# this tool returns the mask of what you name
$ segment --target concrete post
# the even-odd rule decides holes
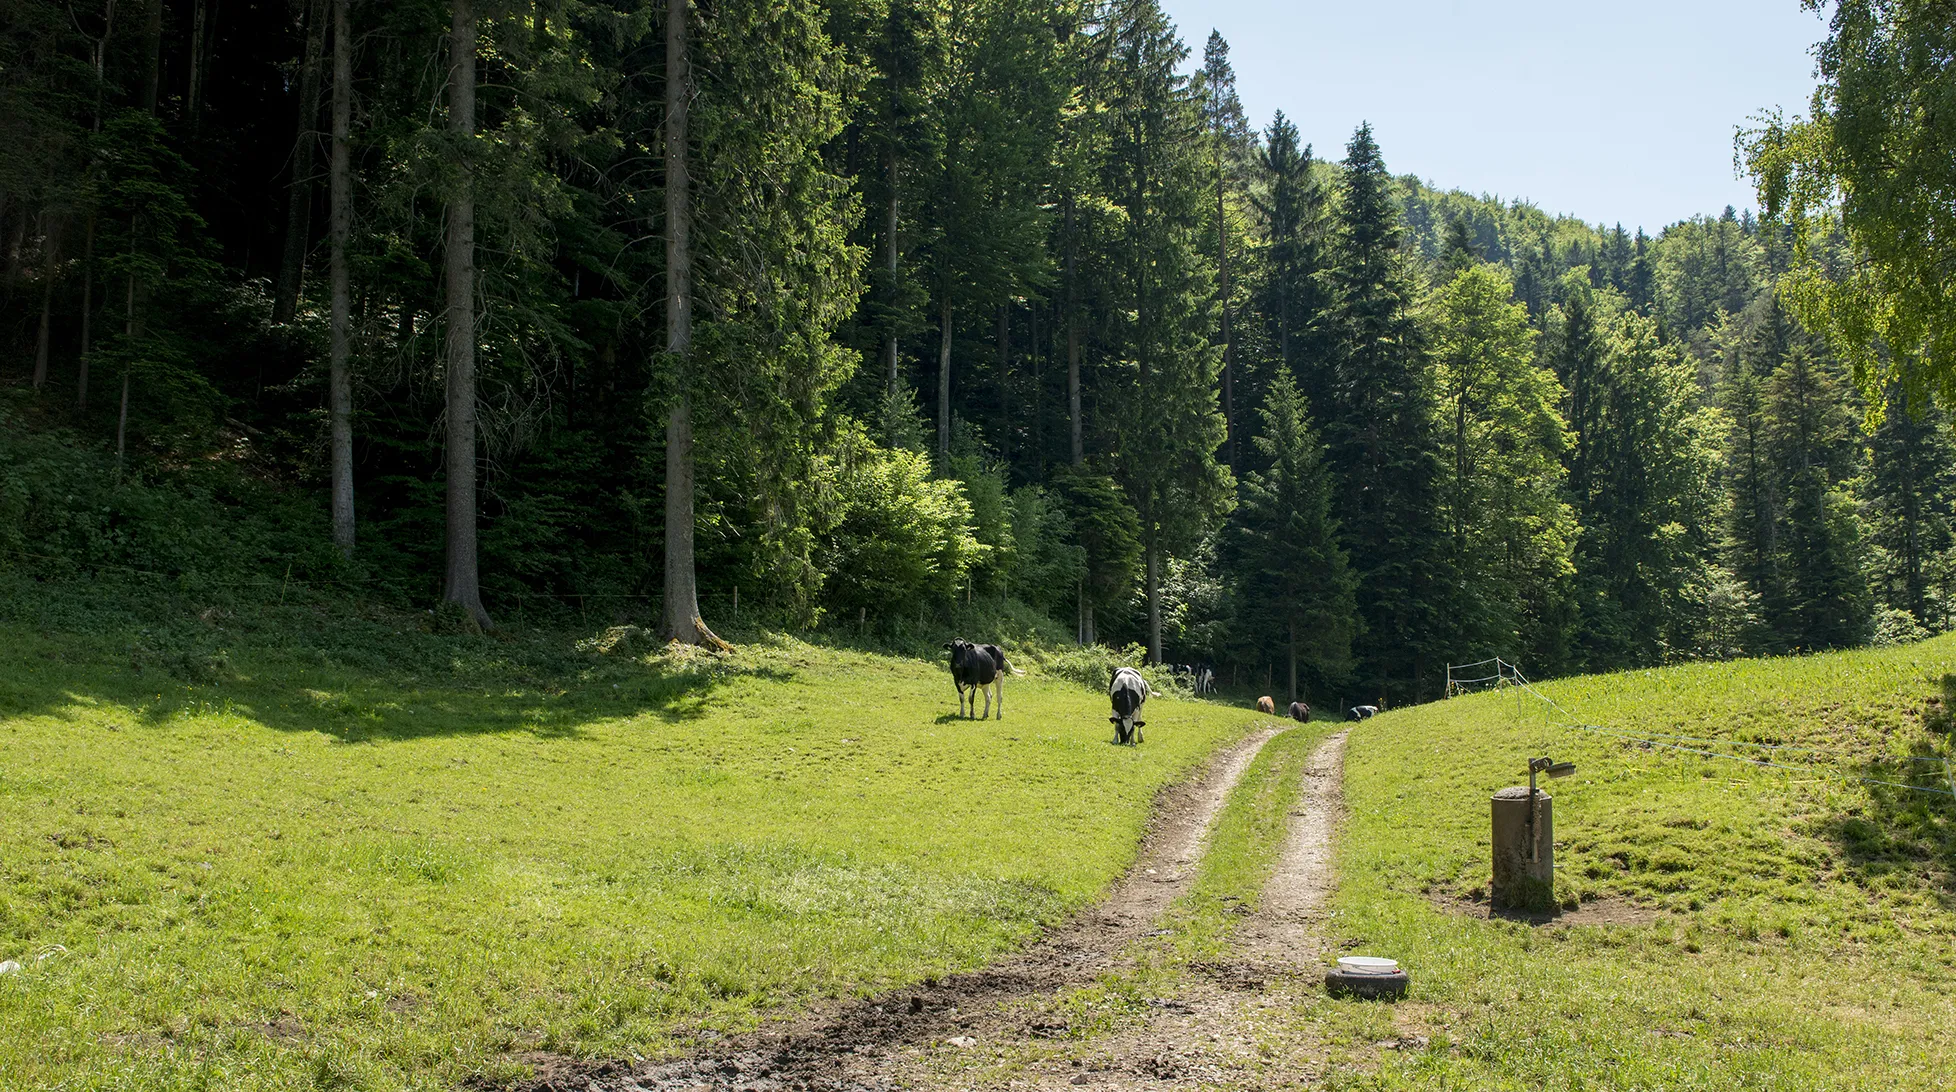
[[[1546,792],[1534,792],[1531,847],[1530,788],[1518,786],[1501,790],[1492,797],[1492,854],[1493,876],[1491,899],[1496,908],[1545,912],[1554,909],[1552,800]]]

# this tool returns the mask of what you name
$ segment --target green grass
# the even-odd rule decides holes
[[[270,615],[187,608],[105,626],[100,615],[30,613],[16,600],[0,612],[0,954],[29,966],[0,980],[0,1071],[8,1088],[430,1089],[519,1076],[529,1050],[601,1058],[674,1050],[695,1030],[743,1026],[766,1010],[972,967],[1091,898],[1130,861],[1154,793],[1246,728],[1243,712],[1190,701],[1151,705],[1147,747],[1110,747],[1103,695],[1037,675],[1008,683],[1004,722],[957,722],[949,679],[938,664],[763,637],[726,659],[573,650],[571,634],[500,642],[419,632],[414,615],[341,617],[317,603]]]
[[[1344,949],[1395,956],[1414,973],[1412,999],[1394,1010],[1314,996],[1298,1004],[1295,1027],[1329,1037],[1341,1060],[1332,1084],[1364,1088],[1586,1089],[1945,1089],[1956,1069],[1956,879],[1956,808],[1950,798],[1841,779],[1842,775],[1947,787],[1940,764],[1904,762],[1908,756],[1948,754],[1948,742],[1921,727],[1923,700],[1956,659],[1956,636],[1921,644],[1822,656],[1734,662],[1573,679],[1541,687],[1578,720],[1650,739],[1659,733],[1735,741],[1704,749],[1763,754],[1738,740],[1817,750],[1774,752],[1784,761],[1819,764],[1826,772],[1790,772],[1678,753],[1550,724],[1532,697],[1518,710],[1512,692],[1482,695],[1391,713],[1354,728],[1347,758],[1348,824],[1341,836],[1332,932]],[[1532,926],[1460,913],[1486,894],[1489,793],[1526,780],[1525,760],[1540,753],[1577,762],[1577,775],[1547,784],[1555,799],[1557,893],[1564,905],[1637,909],[1651,920],[1636,924]],[[1426,1049],[1382,1054],[1372,1042],[1401,1033],[1429,1035]]]

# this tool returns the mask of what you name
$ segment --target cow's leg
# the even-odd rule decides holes
[[[991,684],[982,684],[976,689],[984,695],[985,713],[978,719],[989,719],[991,714]],[[974,695],[973,708],[975,713],[977,706],[976,697]]]
[[[1002,720],[1004,675],[1002,672],[995,682],[997,693],[998,711],[995,719]]]

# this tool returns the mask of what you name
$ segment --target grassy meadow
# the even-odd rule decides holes
[[[9,1088],[432,1089],[522,1076],[533,1051],[606,1059],[669,1050],[778,1006],[864,991],[975,965],[1094,896],[1131,858],[1153,795],[1249,726],[1244,712],[1194,701],[1151,703],[1146,747],[1110,747],[1104,695],[1039,673],[1007,683],[1004,721],[959,722],[947,673],[939,664],[758,636],[730,657],[666,656],[632,644],[538,636],[505,642],[416,632],[414,615],[339,618],[315,603],[269,618],[211,608],[114,628],[0,610],[0,953],[27,966],[0,979],[0,1083]]]
[[[1347,824],[1341,834],[1330,932],[1342,950],[1395,956],[1414,973],[1411,1000],[1394,1008],[1302,996],[1290,1026],[1331,1044],[1331,1086],[1388,1089],[1942,1089],[1956,1068],[1956,802],[1951,797],[1845,779],[1850,777],[1949,788],[1940,762],[1950,743],[1920,723],[1937,677],[1956,668],[1956,636],[1920,644],[1818,656],[1697,665],[1564,680],[1540,688],[1575,719],[1622,735],[1557,726],[1537,699],[1500,691],[1390,713],[1353,727],[1346,765]],[[1575,776],[1545,784],[1555,799],[1557,895],[1570,912],[1560,924],[1535,925],[1487,917],[1489,794],[1526,780],[1526,759],[1544,754],[1578,763]],[[1635,743],[1669,736],[1725,741],[1689,747],[1813,767],[1793,772]]]

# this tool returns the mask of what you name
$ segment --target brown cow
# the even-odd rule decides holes
[[[1288,713],[1293,720],[1306,723],[1310,722],[1311,708],[1308,703],[1301,701],[1295,701],[1289,706]]]
[[[1257,710],[1261,713],[1269,715],[1275,715],[1276,709],[1273,698],[1267,696],[1262,696],[1257,699],[1256,706]]]

